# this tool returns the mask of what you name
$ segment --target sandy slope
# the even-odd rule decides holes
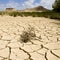
[[[13,18],[15,17],[5,16],[0,16],[0,60],[60,60],[60,21],[56,20],[54,20],[46,18],[40,17],[41,18],[37,17],[18,17],[20,16]],[[40,35],[41,39],[33,40],[30,41],[32,42],[23,43],[19,42],[21,41],[20,36],[23,31],[28,29],[29,25],[30,25],[35,28],[35,31],[36,37],[39,37]]]

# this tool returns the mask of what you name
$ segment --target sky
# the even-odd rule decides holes
[[[52,4],[56,1],[54,0],[0,0],[0,10],[3,10],[7,8],[15,8],[19,10],[26,9],[27,8],[31,8],[39,6],[42,6],[48,9],[52,9]]]

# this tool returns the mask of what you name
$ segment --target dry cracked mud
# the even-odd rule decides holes
[[[49,18],[44,18],[42,17],[43,18],[39,17],[19,17],[19,16],[14,18],[14,17],[7,16],[3,16],[1,17],[0,15],[0,60],[60,60],[60,21],[56,20],[48,19]],[[20,36],[24,30],[28,29],[28,25],[30,25],[34,27],[35,29],[36,39],[34,40],[28,41],[30,42],[25,43],[19,42],[21,41],[20,38],[21,38]]]

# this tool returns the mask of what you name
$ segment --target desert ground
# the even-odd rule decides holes
[[[52,19],[41,17],[21,17],[17,16],[19,17],[4,16],[0,16],[0,60],[60,60],[60,21],[58,20]],[[36,37],[35,37],[29,41],[25,43],[23,42],[21,42],[21,35],[23,31],[27,31],[29,26],[32,27],[34,27],[34,31],[36,35]]]

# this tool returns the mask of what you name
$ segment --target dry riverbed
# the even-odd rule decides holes
[[[4,16],[0,16],[0,60],[60,60],[60,21],[56,20],[52,19],[54,20],[50,19],[41,17],[21,17],[17,16],[19,17]],[[20,40],[21,36],[19,35],[21,35],[23,31],[27,30],[29,26],[33,27],[35,28],[36,40],[33,39],[33,40],[26,42],[28,43],[21,42],[21,38]],[[36,37],[40,37],[39,39]]]

